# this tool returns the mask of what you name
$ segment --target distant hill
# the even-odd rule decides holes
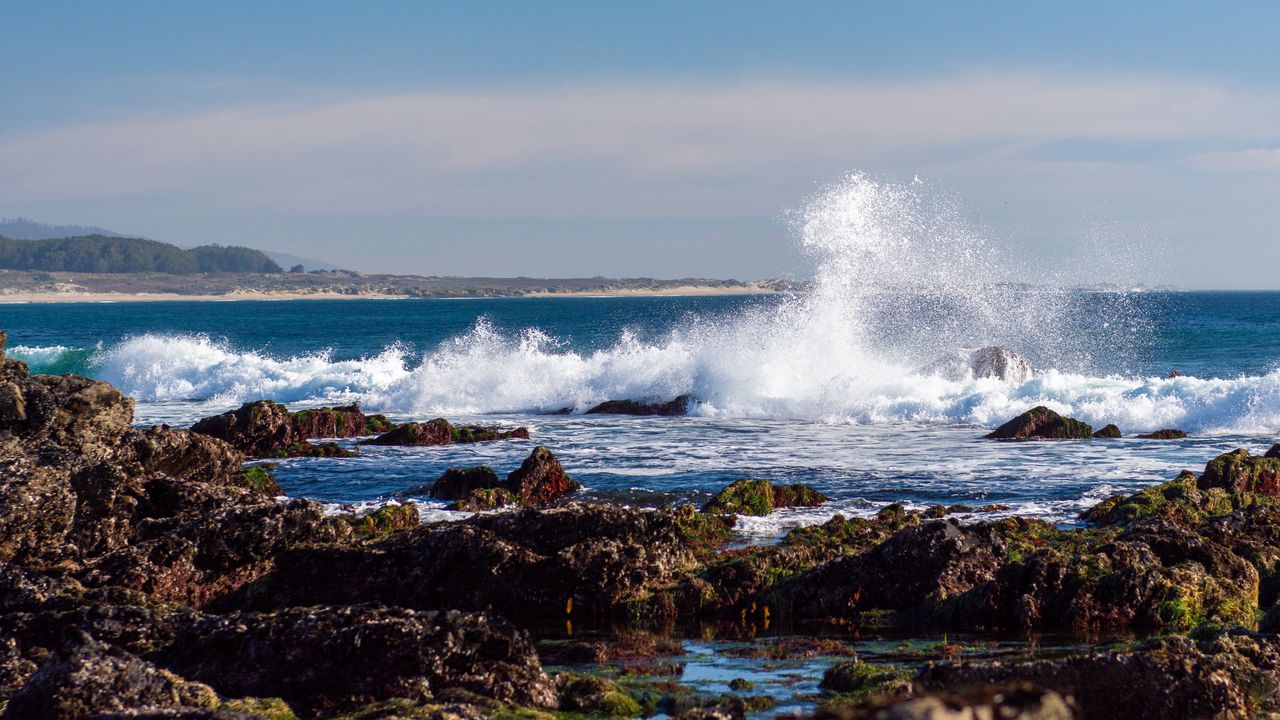
[[[227,272],[254,273],[281,273],[282,268],[259,250],[234,246],[207,245],[185,250],[171,244],[139,238],[92,234],[82,236],[32,240],[0,237],[0,269],[54,272],[103,273],[150,273],[183,274]]]
[[[303,266],[303,271],[330,271],[339,270],[339,267],[327,262],[313,258],[272,251],[263,251],[267,256],[283,268],[292,268],[298,265]]]
[[[95,235],[110,237],[125,237],[123,234],[95,226],[63,225],[56,225],[37,222],[27,218],[16,217],[14,218],[0,218],[0,236],[13,239],[24,240],[40,240]]]

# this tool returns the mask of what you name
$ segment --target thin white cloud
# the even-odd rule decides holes
[[[1147,77],[1067,78],[1053,75],[985,74],[891,84],[745,83],[727,86],[634,84],[412,93],[355,98],[322,104],[281,103],[0,135],[0,196],[15,204],[47,204],[95,199],[185,198],[221,212],[314,211],[411,212],[427,215],[652,217],[715,216],[769,213],[817,180],[852,167],[928,167],[961,161],[974,172],[997,173],[1003,168],[1025,173],[1024,150],[1047,143],[1082,138],[1120,142],[1254,140],[1270,133],[1280,120],[1280,99],[1197,83]],[[1231,160],[1200,155],[1198,167]],[[1237,158],[1237,162],[1274,163],[1266,156]]]

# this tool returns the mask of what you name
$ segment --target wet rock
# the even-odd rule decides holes
[[[923,373],[937,375],[958,381],[992,378],[1018,383],[1026,382],[1032,375],[1030,364],[1023,356],[1007,348],[995,345],[976,349],[961,348],[939,358],[922,369]]]
[[[522,504],[518,497],[505,488],[498,487],[496,488],[480,488],[472,490],[464,497],[460,499],[451,507],[455,510],[466,512],[478,512],[495,510],[503,508],[517,506]]]
[[[421,423],[413,422],[403,424],[388,432],[375,438],[361,441],[361,445],[396,446],[424,446],[491,441],[516,438],[529,439],[528,429],[521,427],[510,429],[482,426],[453,426],[445,418],[437,418],[430,421]]]
[[[1092,437],[1092,428],[1087,424],[1074,419],[1065,417],[1044,406],[1037,406],[1001,426],[984,437],[988,439],[1004,440],[1075,439],[1087,439]]]
[[[1169,637],[1126,651],[1084,653],[1063,659],[1020,661],[987,661],[935,664],[925,668],[917,675],[917,682],[927,689],[980,685],[1013,681],[1032,683],[1075,698],[1083,718],[1138,720],[1177,717],[1253,717],[1275,711],[1280,704],[1279,665],[1275,639],[1229,632],[1201,644],[1184,637]]]
[[[576,504],[543,510],[524,508],[514,512],[476,516],[464,521],[423,526],[391,535],[384,540],[362,547],[320,546],[290,550],[277,558],[272,570],[231,599],[241,607],[263,609],[315,603],[343,605],[371,602],[421,609],[493,610],[513,619],[539,619],[623,614],[627,602],[669,584],[694,562],[694,553],[678,512]]]
[[[886,697],[861,705],[840,704],[823,706],[809,718],[816,720],[964,720],[983,718],[1007,718],[1011,720],[1078,720],[1086,716],[1079,713],[1073,700],[1058,693],[1029,684],[1005,685],[982,685],[949,692],[938,692],[911,699],[903,700]]]
[[[1119,428],[1114,424],[1108,424],[1100,429],[1093,431],[1093,438],[1112,439],[1122,438],[1122,434]]]
[[[691,398],[687,395],[681,395],[671,400],[661,403],[650,403],[631,400],[609,400],[601,403],[587,410],[585,414],[614,414],[638,416],[682,416],[688,414],[688,408]]]
[[[448,468],[430,487],[427,493],[428,497],[445,500],[460,500],[467,497],[473,490],[496,488],[503,484],[497,473],[487,466],[481,465],[467,468]]]
[[[206,482],[217,482],[236,473],[244,462],[245,456],[229,444],[216,438],[186,430],[171,429],[166,426],[157,426],[145,431],[131,431],[125,441],[131,440],[134,459],[141,465],[144,472],[164,475],[179,480],[196,480]]]
[[[191,682],[142,660],[132,654],[81,635],[61,649],[40,666],[21,689],[10,699],[4,718],[29,720],[74,720],[98,713],[146,708],[214,707],[218,701],[216,694],[206,685]]]
[[[319,502],[297,500],[282,504],[274,502],[221,508],[206,515],[144,523],[137,541],[92,561],[81,574],[81,580],[91,586],[116,585],[141,591],[159,599],[199,608],[245,585],[271,569],[278,554],[303,545],[333,543],[352,536],[352,526],[340,518],[326,517]]]
[[[560,708],[565,711],[586,713],[593,716],[615,718],[634,718],[643,714],[641,705],[616,683],[606,678],[565,673],[556,677],[556,683],[560,693]]]
[[[1199,481],[1201,489],[1220,488],[1233,493],[1244,492],[1255,493],[1271,497],[1280,497],[1280,457],[1255,457],[1243,448],[1219,456],[1208,463]]]
[[[1162,440],[1177,439],[1182,439],[1188,437],[1184,431],[1175,429],[1162,429],[1150,433],[1140,434],[1135,437],[1142,439],[1158,439]]]
[[[804,484],[776,485],[766,480],[744,479],[736,481],[722,490],[709,502],[701,510],[707,513],[731,514],[761,516],[767,515],[776,509],[791,507],[815,507],[827,501],[828,497]]]
[[[364,537],[381,537],[391,533],[398,532],[416,527],[421,523],[417,505],[413,503],[387,505],[371,512],[356,516],[347,517],[356,535]]]
[[[568,494],[580,490],[580,485],[569,477],[553,454],[546,447],[536,446],[520,467],[508,474],[506,488],[524,504],[534,506],[546,505]]]
[[[453,688],[517,705],[556,708],[559,702],[555,688],[543,671],[528,636],[494,616],[456,612],[426,612],[366,605],[351,607],[301,607],[270,613],[237,613],[209,618],[190,627],[163,657],[165,664],[195,679],[207,681],[224,695],[279,697],[303,712],[356,706],[388,698],[431,699]]]
[[[900,697],[908,696],[911,692],[911,673],[904,668],[892,665],[874,664],[855,660],[836,664],[824,671],[819,687],[826,691],[858,696],[890,694]]]
[[[281,457],[312,456],[315,447],[326,447],[332,443],[319,446],[306,443],[310,439],[335,437],[342,438],[363,436],[391,425],[384,416],[365,416],[356,405],[291,412],[283,405],[267,399],[244,404],[240,408],[200,420],[191,427],[191,431],[220,439],[252,457]],[[323,456],[346,456],[338,453]]]

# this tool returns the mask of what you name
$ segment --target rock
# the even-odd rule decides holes
[[[993,378],[1020,384],[1032,378],[1032,372],[1029,362],[1021,355],[1007,348],[995,345],[976,349],[960,348],[938,359],[921,369],[921,373],[937,375],[956,381]]]
[[[1280,457],[1255,457],[1243,448],[1219,456],[1207,464],[1204,472],[1198,481],[1201,489],[1220,488],[1232,493],[1245,492],[1255,493],[1271,497],[1280,497]]]
[[[643,715],[642,707],[623,688],[613,681],[600,677],[563,673],[556,677],[556,683],[560,693],[560,706],[563,711],[578,712],[597,717],[620,718],[634,718]]]
[[[521,466],[508,475],[506,488],[524,504],[532,506],[541,506],[546,505],[570,493],[577,491],[581,486],[567,475],[554,455],[545,447],[537,446]]]
[[[197,480],[205,482],[219,482],[237,472],[245,460],[244,454],[234,448],[230,444],[216,438],[186,430],[176,430],[163,426],[157,426],[145,431],[130,431],[125,440],[131,442],[133,457],[142,467],[144,472],[162,474],[178,480]]]
[[[363,436],[391,426],[384,416],[365,416],[357,405],[290,412],[284,405],[268,400],[260,400],[242,405],[238,409],[202,419],[192,426],[191,431],[220,439],[252,457],[265,457],[330,456],[345,457],[349,452],[332,443],[313,445],[305,442],[310,439],[334,437],[343,438]]]
[[[1188,437],[1184,431],[1175,429],[1162,429],[1150,433],[1140,434],[1135,437],[1142,439],[1159,439],[1163,440],[1176,439],[1182,439]]]
[[[200,608],[230,593],[271,570],[278,555],[288,549],[311,544],[325,544],[352,537],[351,525],[340,518],[327,517],[320,502],[295,500],[286,504],[272,503],[223,507],[206,515],[149,523],[135,542],[92,561],[81,574],[82,581],[91,586],[115,585],[142,591],[158,599]]]
[[[1093,432],[1093,438],[1114,439],[1121,438],[1122,436],[1120,429],[1114,424],[1107,424],[1102,428]]]
[[[306,714],[370,703],[387,698],[430,699],[456,689],[502,702],[553,709],[559,704],[556,690],[542,668],[527,634],[490,615],[455,612],[419,612],[407,609],[365,605],[352,607],[298,607],[271,613],[239,613],[210,617],[189,627],[163,656],[164,663],[194,679],[206,680],[225,696],[279,697]]]
[[[547,509],[522,508],[514,512],[474,516],[464,521],[427,525],[391,535],[380,541],[363,547],[323,546],[297,547],[277,557],[272,569],[226,602],[247,609],[271,609],[303,604],[347,605],[371,602],[420,609],[492,610],[515,620],[625,615],[627,602],[673,583],[680,573],[693,565],[695,556],[682,515],[675,511],[640,510],[613,506],[574,504]]]
[[[1280,444],[1274,444],[1264,455],[1265,458],[1280,458]]]
[[[454,510],[466,512],[477,512],[494,510],[506,507],[518,506],[522,504],[519,498],[507,489],[499,487],[497,488],[481,488],[472,490],[464,497],[458,500],[453,506]]]
[[[1011,420],[985,436],[987,439],[1006,440],[1073,439],[1087,439],[1092,437],[1092,428],[1087,424],[1071,418],[1064,417],[1044,406],[1038,406]]]
[[[611,400],[603,402],[587,410],[585,414],[614,414],[640,416],[682,416],[687,414],[691,398],[687,395],[681,395],[664,403],[649,403],[632,400]]]
[[[218,702],[217,696],[208,686],[188,681],[122,650],[100,643],[85,635],[81,635],[41,665],[20,690],[10,699],[4,718],[29,720],[77,720],[92,714],[144,708],[214,707]]]
[[[791,507],[815,507],[827,501],[826,496],[803,484],[776,485],[766,480],[742,479],[736,481],[722,490],[709,502],[701,510],[707,513],[731,514],[761,516],[767,515],[776,509]]]
[[[1174,717],[1256,717],[1280,709],[1280,699],[1277,669],[1280,665],[1275,638],[1228,633],[1200,643],[1184,637],[1172,636],[1147,643],[1134,650],[1085,653],[1062,659],[1019,661],[989,661],[933,664],[920,671],[915,680],[926,689],[1010,682],[1029,682],[1073,697],[1079,705],[1081,717],[1124,720],[1153,720]]]
[[[980,685],[949,692],[937,692],[906,700],[885,697],[860,705],[829,705],[821,707],[811,716],[812,720],[966,720],[984,718],[1004,718],[1020,720],[1076,720],[1085,717],[1077,711],[1073,700],[1056,692],[1025,684]]]
[[[467,497],[473,490],[497,488],[503,484],[496,472],[487,466],[481,465],[467,468],[448,468],[441,477],[433,483],[427,493],[428,497],[445,500],[460,500]]]
[[[364,537],[380,537],[391,533],[411,529],[421,524],[417,506],[412,502],[408,503],[386,505],[374,511],[357,516],[351,516],[347,518],[350,523],[355,534]]]
[[[911,694],[911,672],[900,666],[875,664],[855,660],[834,665],[824,671],[819,687],[825,691],[859,696],[891,694],[901,697]]]
[[[411,422],[404,424],[378,437],[362,441],[361,445],[398,446],[423,446],[490,441],[515,438],[530,439],[527,428],[519,427],[507,430],[499,427],[473,426],[452,426],[445,418],[438,418],[424,423]]]

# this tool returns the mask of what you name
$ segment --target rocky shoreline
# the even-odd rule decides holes
[[[5,718],[324,718],[641,717],[733,718],[768,713],[777,700],[738,677],[722,692],[694,692],[681,677],[690,660],[681,638],[724,632],[775,663],[802,656],[827,658],[820,686],[803,700],[815,718],[1251,718],[1280,714],[1280,447],[1258,456],[1241,449],[1132,496],[1109,499],[1086,513],[1087,526],[1070,530],[1019,517],[962,523],[944,506],[917,512],[892,504],[872,518],[842,518],[792,531],[777,544],[741,548],[729,544],[735,515],[824,502],[809,488],[740,480],[705,507],[645,509],[575,502],[575,484],[548,449],[539,447],[504,478],[489,468],[457,468],[431,486],[432,494],[472,508],[504,507],[461,520],[423,524],[410,503],[363,515],[331,515],[313,500],[283,498],[267,467],[248,460],[312,453],[317,438],[374,436],[412,443],[501,442],[529,436],[518,428],[456,427],[443,420],[400,426],[352,407],[297,412],[263,401],[185,428],[133,428],[133,401],[108,384],[72,376],[30,375],[23,363],[4,358],[0,332],[0,693]],[[1038,639],[1051,634],[1073,638],[1061,652],[989,653],[948,637]],[[859,655],[858,637],[935,638],[885,659]],[[1034,412],[1035,428],[1020,436],[1091,437],[1078,425]],[[813,630],[776,636],[778,626]]]

